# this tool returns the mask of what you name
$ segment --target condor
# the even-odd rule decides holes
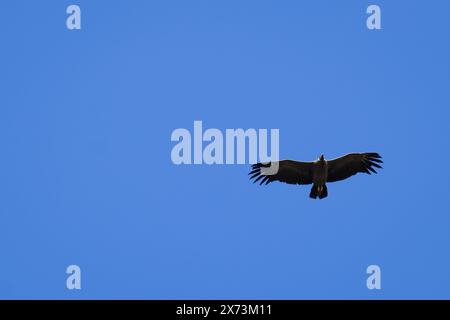
[[[252,165],[252,169],[249,174],[251,179],[255,182],[261,180],[260,185],[276,181],[284,182],[290,184],[295,184],[304,185],[313,184],[309,197],[315,199],[322,199],[328,196],[326,182],[334,182],[346,179],[358,173],[367,173],[365,174],[377,173],[374,168],[383,168],[378,164],[383,162],[379,153],[351,153],[344,156],[331,160],[325,160],[322,154],[317,161],[309,162],[302,162],[290,160],[284,160],[272,163],[257,163]],[[276,172],[273,171],[273,167],[277,168]]]

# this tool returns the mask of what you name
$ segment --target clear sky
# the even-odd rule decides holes
[[[206,1],[10,1],[0,1],[0,298],[139,298],[250,298],[287,299],[314,298],[450,298],[450,222],[447,160],[449,156],[449,19],[449,1],[343,1]],[[360,175],[328,186],[329,197],[321,201],[309,199],[309,187],[273,183],[263,188],[248,182],[249,165],[175,166],[170,159],[172,131],[178,127],[192,130],[194,120],[202,120],[204,128],[278,128],[280,132],[280,158],[314,160],[322,153],[330,159],[355,150],[380,152],[386,164],[377,176]],[[75,3],[82,8],[82,30],[66,29],[66,6]],[[373,263],[382,267],[382,290],[366,289],[366,268]],[[382,30],[371,31],[366,28],[367,5],[378,4],[382,11]],[[76,263],[82,270],[82,290],[66,289],[66,267]]]

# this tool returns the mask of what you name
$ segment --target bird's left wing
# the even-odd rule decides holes
[[[370,172],[377,173],[373,167],[382,168],[378,163],[383,163],[381,156],[377,153],[353,153],[328,161],[328,173],[327,182],[333,182],[343,180],[356,174],[360,172],[363,173],[372,174]]]
[[[267,184],[274,181],[284,182],[290,184],[311,184],[313,179],[313,162],[301,162],[290,160],[280,160],[282,161],[263,163],[259,163],[252,165],[252,169],[250,173],[250,179],[254,179],[254,182],[261,180],[260,185],[264,183]]]

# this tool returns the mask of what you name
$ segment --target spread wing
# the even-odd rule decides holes
[[[333,182],[343,180],[356,174],[360,172],[369,174],[373,173],[377,173],[373,167],[378,168],[383,168],[378,164],[383,162],[381,156],[377,153],[353,153],[328,161],[328,173],[327,182]]]
[[[260,181],[260,186],[264,183],[267,184],[274,181],[284,182],[290,184],[311,184],[313,180],[313,162],[301,162],[290,160],[282,160],[282,161],[263,163],[259,163],[252,165],[252,169],[250,173],[250,179],[254,179],[254,183]]]

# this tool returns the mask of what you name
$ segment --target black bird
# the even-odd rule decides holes
[[[302,162],[290,160],[284,160],[273,162],[253,164],[250,174],[250,179],[254,179],[254,182],[261,180],[260,185],[269,183],[275,181],[279,181],[291,184],[295,184],[304,185],[313,184],[309,197],[316,199],[316,198],[323,199],[328,195],[326,183],[339,181],[350,177],[360,172],[369,174],[378,172],[372,167],[383,168],[378,164],[383,162],[379,153],[351,153],[344,156],[331,160],[325,160],[323,154],[317,161],[309,162]]]

